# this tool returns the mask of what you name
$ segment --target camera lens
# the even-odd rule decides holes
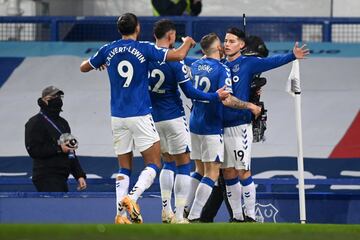
[[[77,140],[76,139],[73,139],[69,140],[69,144],[68,142],[69,147],[73,147],[72,148],[76,146],[77,144]]]

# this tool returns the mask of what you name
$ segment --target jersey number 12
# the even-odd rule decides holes
[[[203,88],[203,92],[207,93],[209,90],[211,85],[210,80],[209,78],[205,77],[200,78],[198,75],[195,75],[195,88],[198,88],[198,86],[202,86],[205,85],[204,90]]]

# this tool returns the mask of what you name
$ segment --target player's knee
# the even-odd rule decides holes
[[[195,166],[196,170],[194,170],[202,175],[204,175],[204,165],[201,161],[201,160],[196,159],[195,162]]]
[[[181,153],[183,154],[179,154],[173,155],[173,156],[175,160],[177,165],[179,166],[180,165],[189,164],[190,162],[190,157],[189,153]]]
[[[170,155],[170,154],[166,152],[167,153],[162,153],[161,156],[164,162],[174,162],[174,161]]]
[[[210,168],[206,168],[205,171],[205,176],[209,177],[210,178],[214,181],[218,181],[217,180],[219,176],[219,169],[218,169],[214,167]]]
[[[226,168],[221,171],[223,171],[223,175],[225,179],[232,179],[236,177],[237,177],[238,173],[234,168]]]
[[[242,180],[244,180],[250,177],[251,176],[251,172],[248,170],[240,170],[239,173],[239,178]]]

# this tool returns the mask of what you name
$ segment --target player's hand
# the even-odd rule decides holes
[[[224,86],[216,91],[220,100],[222,101],[226,99],[230,94],[228,91],[226,91],[227,86],[225,84]]]
[[[308,49],[306,44],[305,44],[300,47],[299,48],[299,44],[297,41],[294,46],[293,51],[294,54],[297,59],[304,59],[307,55],[311,54],[310,53],[309,49]]]
[[[230,107],[232,107],[234,104],[232,100],[232,96],[229,94],[228,95],[225,99],[222,100],[222,104],[225,106]]]
[[[63,153],[69,153],[71,151],[75,151],[76,149],[77,148],[72,148],[67,146],[66,143],[62,143],[60,146],[62,150]]]
[[[77,180],[78,182],[77,190],[80,191],[81,191],[87,188],[87,185],[85,179],[82,177],[81,177]]]
[[[194,39],[188,36],[186,37],[182,37],[182,41],[185,43],[189,43],[192,49],[194,46],[195,48],[196,42],[193,40]]]
[[[106,69],[107,68],[106,64],[104,64],[100,66],[97,70],[101,71]]]
[[[261,112],[261,107],[256,105],[252,103],[249,103],[248,108],[254,115],[255,117],[255,119],[260,116]]]

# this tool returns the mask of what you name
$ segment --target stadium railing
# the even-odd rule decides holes
[[[307,190],[308,192],[335,193],[331,190],[337,190],[341,191],[352,190],[350,187],[348,190],[346,186],[360,186],[360,179],[350,178],[329,178],[327,179],[305,179],[305,185],[311,187]],[[257,191],[260,193],[266,193],[295,192],[298,181],[296,178],[287,178],[254,178],[254,183],[258,185]],[[2,177],[0,180],[0,185],[3,190],[0,192],[9,191],[11,188],[13,192],[15,185],[17,189],[24,192],[31,192],[31,189],[34,189],[31,179],[27,178]],[[101,179],[87,179],[87,183],[89,187],[88,192],[92,192],[97,191],[101,192],[112,191],[114,187],[114,179],[110,178],[105,178]],[[148,194],[159,194],[160,190],[157,180],[152,187],[148,190]],[[70,191],[76,189],[77,181],[71,178],[68,182],[70,186]],[[20,188],[20,186],[28,186],[28,188]],[[9,187],[9,189],[5,189],[5,185]],[[341,190],[335,186],[341,186]],[[290,187],[283,187],[288,186]]]
[[[116,28],[116,17],[56,17],[44,16],[42,17],[0,17],[0,41],[112,41],[120,38]],[[247,34],[260,36],[266,41],[282,42],[287,41],[328,42],[351,43],[360,43],[360,18],[330,18],[286,17],[248,17],[246,29]],[[234,26],[242,27],[242,17],[167,17],[174,21],[176,25],[179,37],[187,35],[192,36],[196,41],[200,40],[202,36],[210,32],[216,32],[219,36],[223,37],[227,28]],[[152,31],[153,25],[159,18],[153,17],[139,17],[142,27],[141,40],[153,41]]]

